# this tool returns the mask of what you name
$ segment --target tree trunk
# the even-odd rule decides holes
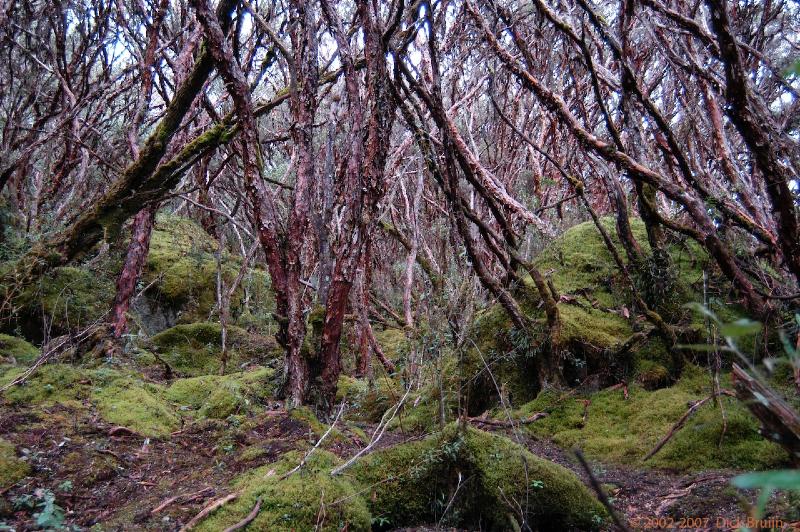
[[[121,272],[117,280],[115,297],[112,309],[112,318],[114,337],[119,339],[127,329],[127,315],[137,284],[147,260],[152,232],[154,224],[157,205],[151,205],[138,212],[133,221],[131,238]]]

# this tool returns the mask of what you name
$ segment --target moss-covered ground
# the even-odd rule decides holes
[[[604,462],[687,471],[727,468],[746,470],[759,470],[780,467],[787,463],[787,455],[780,447],[764,439],[758,432],[758,423],[737,400],[724,396],[717,405],[711,400],[699,408],[680,431],[653,457],[645,462],[644,458],[686,412],[693,402],[707,397],[712,393],[711,376],[701,368],[690,366],[675,386],[649,391],[636,384],[629,386],[627,400],[621,387],[589,394],[549,391],[542,392],[536,399],[520,407],[514,414],[520,418],[525,418],[537,412],[547,412],[548,416],[523,428],[533,436],[548,438],[564,448],[580,447],[590,457]],[[723,378],[723,387],[730,382]],[[590,405],[584,410],[585,401]]]

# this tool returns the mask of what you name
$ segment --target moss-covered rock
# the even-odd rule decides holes
[[[216,286],[217,266],[215,254],[218,244],[201,226],[188,218],[159,213],[151,238],[150,249],[144,276],[145,283],[155,282],[155,291],[160,304],[176,311],[178,323],[188,323],[209,319],[216,302]],[[250,313],[247,321],[255,326],[268,324],[272,320],[269,311],[275,306],[269,288],[269,278],[262,270],[253,270],[244,280],[250,291],[252,308],[260,310],[258,316]],[[231,283],[237,276],[241,263],[241,258],[232,256],[226,252],[222,259],[222,273],[227,283]],[[243,287],[239,286],[231,299],[231,309],[234,317],[238,316],[242,309]]]
[[[163,359],[175,370],[181,374],[195,376],[217,374],[221,367],[221,326],[217,323],[202,322],[175,326],[154,336],[151,341],[158,349]],[[244,330],[231,325],[228,329],[228,358],[227,371],[234,372],[244,363],[267,363],[278,353],[274,339],[262,336],[252,337]]]
[[[605,510],[573,473],[560,466],[537,457],[505,437],[451,424],[441,433],[424,440],[400,445],[370,454],[357,463],[349,473],[361,484],[375,521],[392,528],[439,522],[450,526],[496,530],[513,530],[522,528],[563,530],[572,529],[587,530],[600,527],[605,519]]]
[[[619,357],[613,355],[644,324],[633,322],[630,291],[594,223],[586,221],[571,228],[544,249],[535,259],[536,266],[549,277],[561,298],[558,306],[561,322],[560,339],[562,371],[568,384],[577,384],[592,374],[602,373],[609,383],[634,375],[641,360],[653,360],[671,372],[672,362],[659,338],[653,334],[641,345]],[[480,312],[475,322],[472,336],[475,344],[465,355],[465,379],[471,379],[469,411],[476,414],[498,401],[498,386],[511,404],[520,405],[533,399],[538,391],[536,360],[548,347],[545,341],[548,333],[538,294],[530,279],[526,279],[525,286],[520,288],[517,295],[523,309],[534,324],[528,332],[517,331],[499,304]],[[699,298],[697,291],[702,287],[703,271],[708,265],[708,258],[695,244],[677,243],[669,248],[672,273],[669,305],[659,308],[672,323],[691,322],[692,316],[680,304]],[[649,249],[644,223],[635,218],[630,220],[633,233],[647,255]],[[622,253],[612,218],[605,218],[601,221]],[[488,378],[489,367],[495,379]],[[638,270],[632,269],[635,278]]]
[[[231,415],[248,411],[268,400],[273,391],[272,379],[275,371],[269,368],[261,368],[257,370],[223,376],[209,375],[191,378],[179,379],[172,383],[165,393],[167,399],[178,404],[180,408],[191,408],[197,417],[204,418],[224,419]]]
[[[638,384],[629,386],[629,398],[625,399],[622,390],[605,390],[586,396],[549,391],[543,392],[533,401],[523,406],[515,415],[526,417],[535,412],[548,412],[549,416],[524,427],[536,436],[552,438],[557,444],[566,447],[579,446],[590,457],[610,462],[633,464],[680,470],[706,470],[710,468],[731,468],[747,470],[763,470],[781,466],[788,459],[784,450],[759,435],[757,423],[738,400],[722,397],[727,423],[725,428],[719,407],[710,402],[700,408],[658,454],[643,464],[642,460],[686,412],[691,402],[708,396],[711,392],[711,379],[702,369],[689,365],[680,381],[671,387],[648,391]],[[590,402],[586,423],[583,424],[583,402],[587,398]]]
[[[371,519],[367,504],[348,480],[341,477],[331,477],[330,471],[339,462],[335,456],[319,449],[309,459],[302,469],[285,479],[280,478],[302,461],[303,455],[297,452],[287,453],[277,462],[251,471],[236,480],[233,487],[241,493],[238,498],[219,509],[197,527],[198,531],[213,531],[222,530],[244,519],[254,507],[257,500],[261,499],[261,508],[257,516],[247,528],[254,530],[287,531],[306,530],[337,530],[368,531],[371,527]]]
[[[66,266],[52,269],[35,284],[26,287],[15,300],[18,310],[14,322],[26,337],[40,342],[43,329],[47,328],[52,336],[56,336],[84,327],[100,319],[109,309],[115,293],[114,281],[108,272],[93,270],[87,267]]]
[[[27,365],[33,362],[39,355],[39,349],[34,346],[25,340],[17,337],[4,334],[0,334],[0,362],[15,364]]]
[[[108,385],[96,389],[92,396],[93,401],[103,418],[110,423],[123,426],[145,436],[156,437],[165,437],[181,427],[180,417],[175,413],[166,399],[162,397],[162,391],[159,387],[138,381],[134,379],[117,379]]]
[[[15,450],[14,445],[5,440],[0,439],[0,489],[6,488],[14,484],[26,476],[30,473],[30,465],[25,461],[17,457]]]
[[[375,331],[375,338],[388,359],[396,363],[403,362],[409,351],[410,346],[406,333],[402,330],[394,328],[386,328],[379,331]]]

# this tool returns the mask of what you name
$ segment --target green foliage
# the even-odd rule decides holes
[[[518,529],[523,523],[532,528],[545,527],[551,529],[594,529],[604,520],[605,511],[573,473],[555,464],[541,459],[504,437],[483,432],[470,427],[464,428],[451,424],[441,433],[421,441],[407,443],[372,453],[354,465],[350,473],[360,484],[374,516],[393,527],[402,527],[438,522],[457,527],[497,529]]]
[[[234,489],[239,490],[241,495],[215,512],[198,526],[199,531],[222,530],[238,522],[251,512],[257,500],[261,498],[261,510],[248,528],[252,530],[288,531],[299,530],[313,530],[336,531],[344,529],[355,531],[368,531],[371,527],[371,517],[366,503],[349,481],[343,478],[330,476],[330,471],[339,462],[335,456],[323,450],[317,450],[300,470],[282,480],[282,476],[302,461],[303,455],[297,452],[285,453],[278,462],[253,470],[234,481]]]
[[[23,339],[8,335],[0,334],[0,361],[26,365],[32,363],[40,354],[39,349]]]
[[[14,484],[26,476],[30,473],[30,466],[26,461],[19,459],[16,455],[14,445],[5,440],[0,439],[0,489],[6,488]]]

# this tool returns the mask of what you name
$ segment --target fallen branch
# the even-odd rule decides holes
[[[731,391],[722,389],[705,398],[694,402],[687,411],[675,424],[668,433],[643,459],[644,462],[649,459],[662,449],[675,434],[677,432],[681,429],[689,418],[704,404],[718,396],[724,395],[732,397],[737,396]]]
[[[213,492],[213,488],[207,487],[199,491],[191,494],[182,494],[168,498],[161,503],[151,511],[151,515],[155,515],[169,506],[179,501],[184,502],[188,502],[197,499],[210,492]]]
[[[593,473],[581,451],[575,448],[574,452],[579,462],[587,474],[589,478],[591,486],[596,493],[600,501],[608,511],[612,519],[619,529],[626,532],[630,532],[630,529],[619,517],[608,499],[599,482]]]
[[[225,529],[224,532],[233,532],[237,530],[241,529],[245,527],[255,519],[260,511],[261,506],[263,498],[259,497],[256,502],[255,506],[252,510],[245,518],[234,525]]]
[[[10,382],[6,384],[0,389],[0,393],[4,392],[13,387],[20,384],[26,380],[41,366],[47,362],[55,355],[61,352],[64,347],[69,344],[75,343],[79,344],[97,332],[102,327],[95,323],[76,334],[74,338],[67,336],[63,337],[61,341],[38,357],[34,363],[22,374]]]
[[[389,424],[403,405],[410,392],[413,387],[413,382],[409,384],[406,391],[398,403],[393,407],[385,412],[381,419],[372,436],[370,443],[349,459],[343,464],[335,468],[330,472],[331,476],[336,476],[349,467],[360,457],[369,452],[380,440]],[[391,415],[387,418],[390,411]]]
[[[211,513],[231,501],[239,497],[240,492],[233,492],[225,496],[217,499],[216,499],[203,508],[199,513],[180,529],[180,532],[185,532],[191,529]]]
[[[583,411],[582,420],[580,424],[580,428],[584,428],[588,419],[588,410],[592,400],[584,399],[575,399],[583,404]]]
[[[548,416],[548,414],[544,412],[538,412],[526,418],[517,420],[504,421],[500,420],[490,419],[482,417],[468,417],[467,420],[474,424],[488,425],[493,427],[512,428],[518,425],[526,425]]]
[[[280,477],[280,481],[285,479],[303,467],[309,458],[319,447],[326,438],[332,431],[338,421],[344,410],[345,402],[343,401],[340,406],[339,410],[333,422],[312,448],[306,454],[297,466]]]

